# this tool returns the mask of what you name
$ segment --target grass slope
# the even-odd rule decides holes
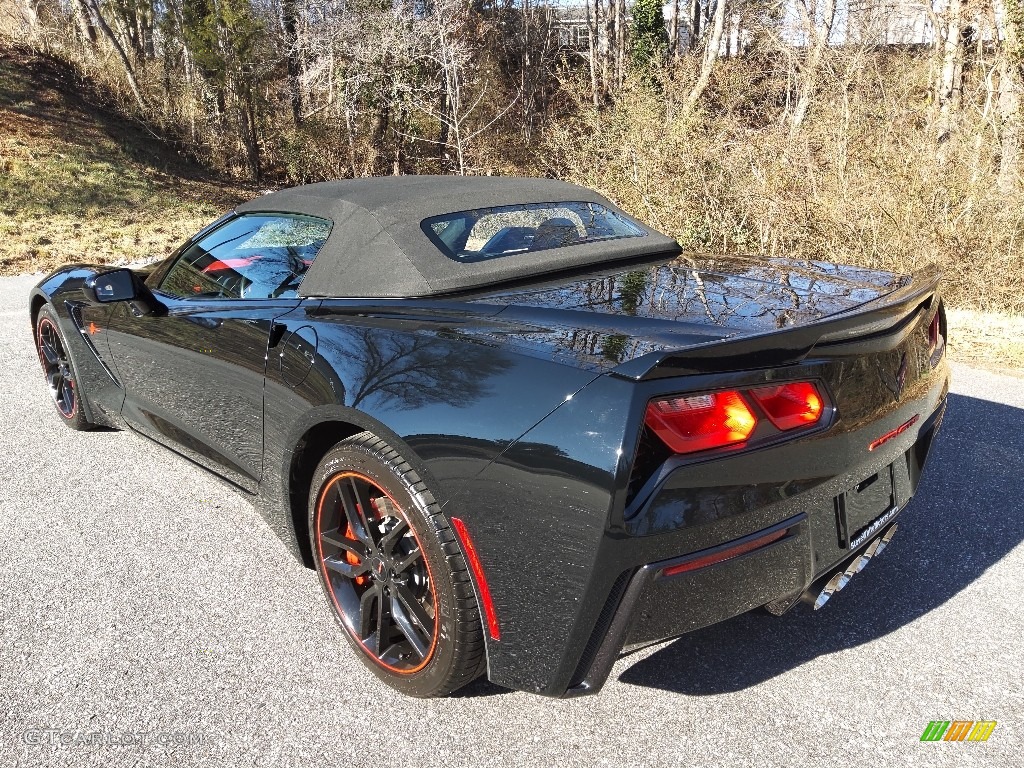
[[[47,271],[72,262],[122,263],[165,254],[200,227],[256,192],[215,180],[207,172],[178,158],[160,139],[91,101],[89,84],[81,82],[67,66],[58,61],[22,51],[0,48],[0,275]]]

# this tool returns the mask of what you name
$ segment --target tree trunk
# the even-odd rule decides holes
[[[147,105],[142,95],[132,66],[123,47],[101,13],[99,7],[98,0],[87,0],[97,22],[101,30],[114,49],[123,67],[131,91],[140,107],[145,109]]]
[[[117,6],[119,12],[114,12],[114,19],[118,20],[128,42],[128,46],[133,55],[134,62],[138,64],[144,60],[144,52],[139,33],[138,13],[134,5],[124,3]]]
[[[302,122],[302,101],[299,78],[301,70],[298,41],[296,28],[297,14],[295,0],[281,0],[281,12],[285,43],[287,47],[287,73],[292,115],[294,124],[298,127]]]
[[[143,42],[143,47],[146,57],[150,60],[155,59],[156,54],[153,30],[154,24],[154,15],[152,7],[148,6],[140,16],[140,32]]]
[[[353,178],[359,177],[360,173],[357,167],[357,163],[355,147],[355,128],[350,93],[349,83],[345,79],[343,94],[343,103],[347,144],[349,156],[349,162]],[[333,60],[331,70],[334,71]]]
[[[524,139],[528,144],[531,132],[532,106],[534,102],[537,71],[532,62],[531,51],[532,42],[531,29],[533,21],[533,16],[529,0],[522,0],[521,37],[519,42],[520,56],[519,67],[521,111],[522,117],[521,121]]]
[[[689,46],[691,50],[696,50],[701,34],[701,29],[702,9],[701,0],[691,0],[690,7],[690,35]]]
[[[1001,65],[998,107],[1001,117],[1000,126],[1000,157],[998,183],[999,189],[1008,194],[1014,192],[1019,183],[1021,124],[1021,79],[1019,69],[1007,60]]]
[[[405,149],[405,137],[408,130],[408,117],[404,110],[400,110],[398,117],[394,121],[397,125],[394,131],[394,146],[393,151],[392,174],[394,176],[402,175],[405,171],[407,163]]]
[[[816,15],[818,9],[813,5],[809,11],[806,5],[800,4],[808,37],[808,43],[811,47],[804,65],[797,79],[799,93],[791,124],[791,135],[796,135],[805,119],[816,90],[817,82],[817,75],[823,53],[829,42],[833,28],[836,14],[836,0],[824,0],[822,26],[818,27]]]
[[[716,6],[712,30],[704,54],[701,70],[696,82],[685,100],[682,111],[684,116],[690,115],[707,87],[718,55],[724,28],[725,2],[720,0]]]
[[[1007,0],[1005,11],[1003,50],[1000,59],[1000,69],[998,107],[1000,115],[1000,162],[997,182],[1000,190],[1008,194],[1016,191],[1020,183],[1020,171],[1022,127],[1021,104],[1024,87],[1021,68],[1024,63],[1024,40],[1022,36],[1024,21],[1024,4],[1019,0]]]
[[[962,16],[960,0],[948,0],[948,5],[944,15],[945,21],[942,48],[942,62],[936,86],[936,101],[939,111],[937,126],[937,139],[940,145],[948,141],[953,130],[955,115],[959,110],[962,87],[962,57],[961,34]],[[940,146],[939,157],[940,162],[944,161],[945,152]]]
[[[724,16],[726,24],[724,36],[725,38],[725,56],[727,59],[732,57],[733,52],[732,49],[732,19],[727,5],[726,0],[718,0],[725,8]]]
[[[443,172],[448,170],[446,158],[448,148],[451,119],[449,108],[448,92],[447,88],[442,88],[440,93],[438,113],[440,117],[439,122],[440,123],[437,141],[439,149],[439,158]]]
[[[669,32],[669,48],[668,53],[674,61],[678,57],[678,52],[679,22],[680,4],[681,0],[673,0],[672,5],[672,15]]]
[[[604,89],[606,97],[611,90],[614,79],[615,45],[615,5],[618,0],[609,0],[609,4],[605,11],[604,62],[602,69]]]
[[[21,14],[29,29],[30,35],[34,36],[39,26],[38,13],[36,9],[37,3],[35,0],[23,0],[19,5],[21,10]]]
[[[600,56],[599,33],[601,26],[601,13],[603,6],[602,0],[588,0],[587,9],[589,65],[593,105],[597,109],[604,97],[600,90],[599,81],[599,60]]]
[[[246,159],[249,173],[252,180],[258,182],[261,176],[261,161],[258,137],[258,125],[256,111],[252,93],[236,94],[237,111],[239,122],[239,135],[241,136],[246,153]]]
[[[626,37],[627,33],[626,12],[626,0],[617,0],[616,27],[616,87],[620,89],[624,81],[625,73]]]
[[[374,127],[371,136],[371,143],[376,155],[374,163],[376,172],[380,170],[380,159],[386,156],[385,149],[385,143],[390,123],[390,101],[386,98],[382,98],[378,106]]]
[[[85,5],[85,0],[74,0],[73,5],[73,9],[77,25],[82,35],[83,39],[91,49],[95,47],[98,39],[95,25],[92,18],[89,8]]]
[[[165,115],[172,116],[175,108],[175,99],[172,84],[173,63],[171,59],[171,54],[166,44],[162,48],[162,73],[161,82],[164,95],[163,104]]]

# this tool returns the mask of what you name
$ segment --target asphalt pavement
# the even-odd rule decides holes
[[[948,413],[918,496],[904,513],[893,544],[820,612],[795,611],[779,619],[758,611],[622,658],[601,695],[564,702],[477,683],[455,698],[423,701],[405,698],[383,686],[352,655],[323,600],[314,575],[297,564],[246,501],[193,466],[131,432],[74,433],[58,422],[31,344],[26,298],[34,277],[0,279],[0,765],[109,766],[159,765],[544,766],[856,766],[881,765],[1020,766],[1024,748],[1024,379],[956,366]],[[996,720],[989,741],[921,743],[920,735],[932,720]]]

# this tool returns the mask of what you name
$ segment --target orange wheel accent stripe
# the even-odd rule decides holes
[[[345,615],[333,592],[323,564],[324,560],[321,537],[321,524],[323,505],[327,492],[338,482],[348,477],[352,477],[366,482],[386,496],[405,519],[420,551],[423,555],[423,561],[427,570],[434,610],[435,626],[430,647],[422,662],[414,668],[405,670],[394,667],[385,663],[369,650],[355,632],[349,628],[347,622],[343,621],[342,625],[359,646],[363,648],[367,657],[383,668],[398,675],[410,675],[422,670],[432,660],[440,631],[440,616],[434,578],[426,554],[413,527],[399,504],[382,488],[371,479],[358,473],[349,471],[336,474],[321,491],[317,506],[315,524],[318,556],[320,560],[322,577],[327,585],[328,594],[338,614],[344,618]]]

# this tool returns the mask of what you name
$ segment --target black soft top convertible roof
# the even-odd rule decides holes
[[[495,206],[576,201],[597,203],[635,222],[593,190],[550,179],[498,177],[402,176],[323,182],[273,192],[238,206],[237,213],[281,212],[305,214],[332,220],[332,232],[303,279],[299,296],[356,298],[421,297],[482,287],[490,284],[626,258],[663,253],[674,255],[680,251],[677,242],[638,223],[646,236],[577,244],[463,264],[445,256],[421,229],[421,222],[433,216]]]

